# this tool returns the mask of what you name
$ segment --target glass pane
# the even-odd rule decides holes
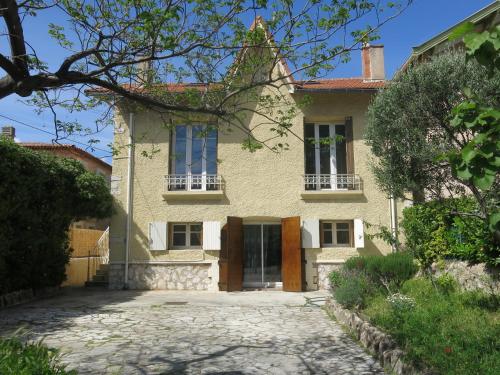
[[[185,233],[174,233],[173,236],[173,245],[176,246],[185,246],[186,244],[186,237]]]
[[[336,135],[339,135],[343,137],[342,141],[336,143],[336,162],[337,174],[346,174],[347,172],[346,146],[345,137],[345,125],[336,125],[335,129]],[[343,188],[341,185],[339,188]]]
[[[323,227],[324,229],[328,229],[331,230],[332,228],[332,223],[323,223]]]
[[[329,245],[330,245],[334,242],[333,241],[332,231],[324,231],[323,234],[323,238],[324,244]]]
[[[261,225],[244,225],[244,277],[243,279],[244,283],[262,283],[262,268],[261,245]]]
[[[320,174],[330,174],[330,144],[320,144]],[[329,125],[319,125],[319,139],[324,141],[330,139]]]
[[[304,124],[304,131],[305,165],[305,174],[315,174],[315,145],[314,124]]]
[[[337,244],[339,245],[343,244],[344,245],[349,244],[349,232],[347,231],[338,231],[336,232],[337,236]]]
[[[198,175],[202,173],[202,162],[203,158],[204,140],[203,135],[204,126],[193,126],[192,131],[191,169],[191,174],[195,175],[198,174]]]
[[[281,282],[281,277],[282,254],[281,249],[281,225],[263,225],[264,263],[264,282]]]
[[[207,133],[206,146],[206,166],[207,174],[217,175],[217,129],[212,129]]]
[[[176,126],[175,131],[175,144],[173,148],[174,153],[171,156],[173,160],[174,166],[173,174],[177,174],[182,174],[180,175],[186,174],[186,138],[187,126]]]
[[[349,224],[347,223],[336,223],[336,228],[339,230],[349,230]]]
[[[201,233],[199,232],[191,232],[190,235],[190,245],[193,246],[201,246]]]
[[[202,228],[202,225],[200,224],[191,224],[190,227],[191,232],[201,232]]]
[[[173,231],[176,232],[186,232],[186,225],[184,224],[176,224],[174,225],[173,226]]]

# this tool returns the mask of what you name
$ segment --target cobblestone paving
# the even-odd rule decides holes
[[[45,343],[61,349],[68,367],[77,369],[81,374],[384,374],[379,365],[342,331],[339,325],[328,318],[320,307],[306,306],[304,295],[279,292],[247,292],[231,294],[225,293],[195,292],[70,291],[61,296],[0,311],[0,333],[5,335],[22,325],[29,330],[31,338],[44,338]]]

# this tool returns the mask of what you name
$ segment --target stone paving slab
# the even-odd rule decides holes
[[[139,292],[133,291],[69,290],[64,295],[0,311],[0,334],[5,335],[22,326],[29,330],[31,339],[43,338],[47,345],[59,348],[64,354],[63,361],[82,374],[308,374],[384,374],[378,363],[344,332],[337,323],[329,319],[323,310],[316,306],[306,306],[304,296],[321,296],[317,293],[253,292],[230,293],[157,291]]]

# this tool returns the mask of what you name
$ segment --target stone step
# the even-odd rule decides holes
[[[106,287],[108,286],[108,282],[106,281],[97,281],[91,280],[93,281],[88,281],[85,283],[85,287]]]
[[[109,275],[109,271],[108,270],[104,270],[98,269],[96,271],[96,275],[100,275],[108,277],[107,276]]]
[[[108,280],[108,279],[107,275],[101,275],[97,274],[92,277],[92,281],[101,282],[107,282]]]

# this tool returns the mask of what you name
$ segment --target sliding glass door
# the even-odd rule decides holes
[[[244,268],[243,281],[244,287],[272,287],[281,286],[281,265],[282,261],[281,254],[281,224],[253,224],[251,225],[244,225]]]

